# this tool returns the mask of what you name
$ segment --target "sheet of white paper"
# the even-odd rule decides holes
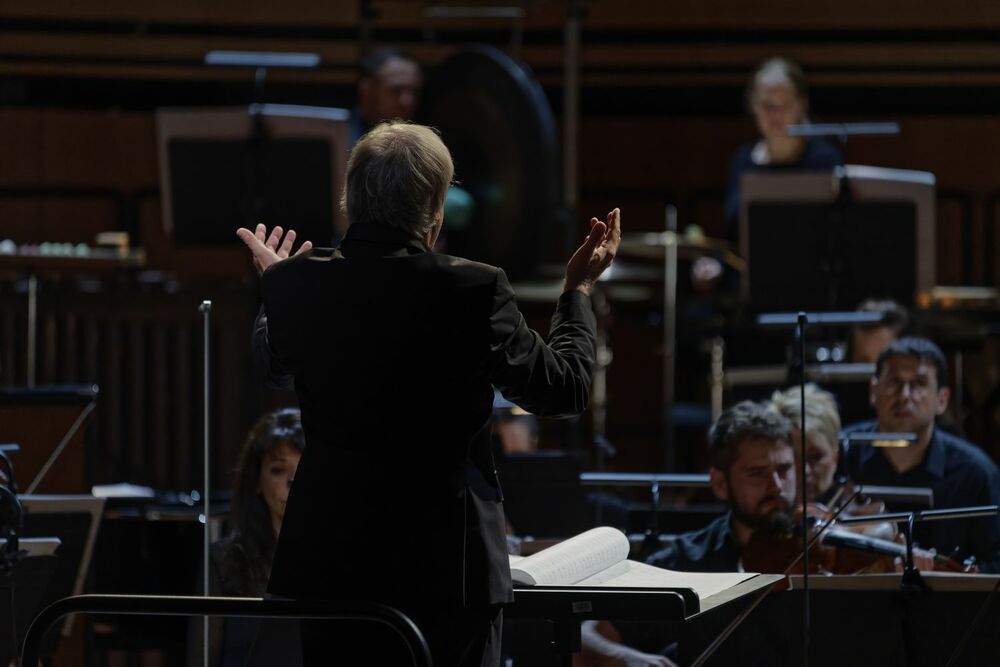
[[[756,573],[702,573],[680,572],[659,568],[636,561],[625,560],[605,570],[578,582],[577,586],[610,587],[658,588],[691,588],[702,600],[756,576]]]
[[[618,529],[607,527],[598,527],[580,534],[517,562],[511,569],[513,580],[518,583],[533,585],[572,585],[605,569],[627,558],[630,546],[627,537]]]

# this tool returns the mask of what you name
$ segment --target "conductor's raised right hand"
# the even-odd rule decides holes
[[[296,231],[289,229],[286,234],[280,226],[274,227],[269,236],[265,224],[258,224],[254,232],[246,228],[239,228],[236,233],[239,238],[245,243],[252,253],[254,265],[259,274],[275,263],[290,256],[296,237]],[[297,255],[312,248],[312,243],[306,240],[294,254]]]
[[[606,223],[594,218],[590,220],[591,230],[583,243],[572,256],[567,265],[564,290],[577,290],[589,295],[592,291],[594,283],[612,262],[618,251],[621,239],[620,209],[615,208],[608,214]]]

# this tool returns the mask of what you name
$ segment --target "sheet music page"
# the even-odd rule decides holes
[[[607,527],[598,527],[577,535],[549,548],[511,564],[511,573],[513,582],[532,585],[554,585],[565,586],[574,584],[627,559],[630,547],[627,537],[618,529]]]
[[[756,576],[756,573],[694,573],[673,571],[630,560],[626,560],[575,584],[580,586],[605,587],[666,588],[688,588],[694,590],[700,599],[704,599]]]

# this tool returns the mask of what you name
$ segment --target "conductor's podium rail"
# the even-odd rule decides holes
[[[52,603],[33,620],[24,641],[20,665],[38,665],[39,645],[47,630],[60,618],[76,613],[172,616],[194,616],[198,615],[265,618],[349,620],[362,620],[381,623],[396,631],[409,648],[415,667],[432,667],[432,661],[427,643],[422,633],[409,617],[396,609],[379,603],[360,601],[310,602],[253,598],[186,596],[159,596],[105,595],[101,594],[68,597]]]

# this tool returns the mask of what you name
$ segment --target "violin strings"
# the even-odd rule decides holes
[[[854,502],[861,493],[863,489],[858,488],[853,493],[849,499],[832,512],[828,519],[826,519],[814,533],[809,540],[807,548],[811,548],[822,535],[832,524],[846,509],[850,504]],[[789,571],[799,563],[802,559],[802,555],[800,552],[787,567],[783,574],[788,575]]]

